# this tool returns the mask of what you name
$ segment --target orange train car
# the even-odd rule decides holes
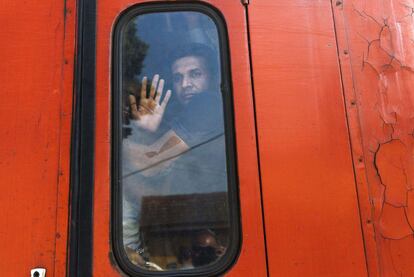
[[[348,0],[315,1],[239,0],[160,1],[144,0],[51,1],[1,1],[1,55],[0,78],[2,86],[0,162],[2,199],[0,269],[4,276],[349,276],[414,276],[414,213],[411,209],[414,181],[414,2],[390,0],[376,1]]]

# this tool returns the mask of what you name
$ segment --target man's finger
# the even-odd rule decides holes
[[[147,78],[145,75],[142,80],[141,87],[140,99],[145,99],[147,97],[146,92],[147,82]]]
[[[138,110],[136,101],[136,97],[133,95],[129,95],[129,102],[131,110],[132,117],[136,119],[138,114]]]
[[[161,107],[164,108],[165,108],[168,103],[169,100],[171,96],[171,90],[167,90],[166,94],[162,102]]]
[[[150,91],[150,98],[154,99],[155,97],[156,88],[158,83],[159,77],[159,75],[157,74],[155,75],[153,76],[155,77],[153,77],[151,86]]]
[[[164,79],[161,79],[159,82],[157,90],[157,93],[155,99],[156,103],[160,104],[160,101],[162,94],[164,86]]]

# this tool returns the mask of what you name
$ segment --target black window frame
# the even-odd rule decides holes
[[[220,11],[210,5],[203,3],[182,3],[158,2],[156,3],[145,3],[134,5],[120,14],[113,28],[112,69],[111,96],[112,100],[111,127],[112,132],[111,149],[111,189],[112,193],[111,202],[111,234],[113,253],[120,268],[126,273],[132,276],[216,276],[222,274],[234,265],[239,255],[242,243],[241,236],[241,229],[237,166],[236,137],[235,138],[233,99],[230,64],[230,49],[226,23]],[[227,192],[229,204],[229,219],[230,223],[229,244],[225,255],[210,265],[184,270],[152,271],[142,269],[129,260],[124,249],[122,234],[122,185],[121,170],[122,158],[121,154],[122,140],[122,35],[125,28],[130,21],[140,15],[151,13],[170,12],[186,12],[189,11],[203,13],[211,18],[217,27],[220,51],[221,90],[223,106],[227,172]]]

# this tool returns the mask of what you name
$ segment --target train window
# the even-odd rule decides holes
[[[122,267],[131,274],[202,275],[215,273],[225,270],[235,258],[239,244],[236,179],[230,89],[230,82],[225,30],[223,21],[216,11],[204,5],[188,4],[138,6],[122,16],[116,27],[114,45],[114,128],[113,143],[114,225],[113,229],[116,255]]]

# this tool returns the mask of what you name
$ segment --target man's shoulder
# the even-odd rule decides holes
[[[212,138],[223,133],[224,129],[223,113],[223,109],[220,95],[216,95],[219,93],[206,93],[194,96],[190,102],[172,121],[171,127],[173,131],[189,145],[193,145]]]

